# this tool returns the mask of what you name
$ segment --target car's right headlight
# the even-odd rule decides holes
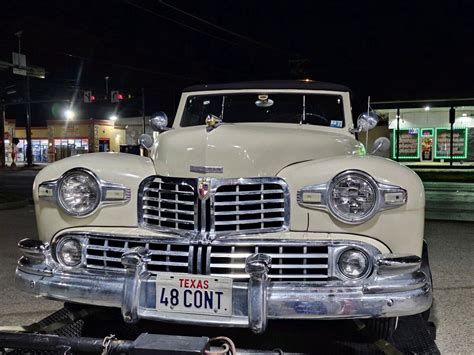
[[[379,191],[375,182],[370,176],[361,172],[346,172],[336,176],[330,183],[328,188],[327,205],[332,214],[338,219],[347,223],[360,223],[369,219],[377,212],[378,201],[380,197]]]
[[[59,206],[68,214],[75,216],[85,216],[95,212],[101,201],[101,187],[98,179],[93,173],[88,170],[82,169],[73,169],[66,173],[58,182],[57,191],[57,195]]]
[[[383,184],[378,182],[370,175],[365,172],[358,170],[347,170],[338,174],[327,183],[306,186],[298,191],[297,200],[302,207],[328,211],[334,218],[345,223],[352,224],[359,224],[369,220],[373,217],[380,211],[398,207],[404,205],[407,201],[407,191],[399,186]]]

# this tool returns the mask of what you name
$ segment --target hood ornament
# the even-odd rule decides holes
[[[205,200],[209,197],[211,188],[210,179],[206,178],[199,178],[198,183],[198,188],[197,186],[198,192],[198,196],[200,200]]]
[[[223,123],[221,119],[214,115],[210,114],[206,117],[205,121],[206,127],[206,131],[209,132],[220,126]]]

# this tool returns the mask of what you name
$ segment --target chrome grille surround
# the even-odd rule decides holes
[[[140,225],[145,228],[156,230],[167,231],[182,235],[190,235],[200,239],[211,239],[221,234],[247,234],[285,231],[289,230],[290,208],[290,199],[288,186],[283,179],[277,177],[222,179],[216,178],[175,178],[155,176],[143,180],[139,190],[138,209],[138,216]],[[200,199],[198,195],[198,184],[205,179],[209,183],[209,189],[208,198]]]
[[[371,259],[381,252],[374,247],[362,242],[340,240],[336,241],[318,240],[296,240],[231,239],[223,237],[214,240],[208,244],[192,244],[190,240],[179,237],[169,238],[155,238],[135,236],[113,235],[94,233],[74,232],[61,235],[55,238],[53,245],[64,238],[74,238],[79,239],[83,248],[83,259],[80,267],[69,270],[79,272],[84,269],[91,270],[123,273],[125,269],[121,263],[121,255],[130,248],[141,246],[147,248],[151,254],[151,259],[147,266],[150,273],[165,272],[170,272],[230,277],[238,281],[246,282],[249,277],[244,270],[245,257],[257,252],[271,256],[272,260],[269,276],[272,282],[286,282],[293,281],[326,283],[330,281],[354,281],[344,277],[337,268],[337,261],[340,254],[347,249],[355,248],[363,250]],[[371,268],[364,277],[368,277],[371,272]]]

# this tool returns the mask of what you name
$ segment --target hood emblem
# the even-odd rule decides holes
[[[206,126],[206,130],[208,133],[218,127],[222,124],[222,120],[218,117],[214,115],[210,114],[206,117],[205,122]]]
[[[198,196],[200,200],[206,200],[209,196],[210,195],[209,193],[211,189],[210,183],[210,179],[206,178],[200,178],[198,181]]]
[[[218,173],[222,174],[224,171],[222,170],[224,170],[222,166],[201,166],[191,165],[190,167],[190,171],[196,173],[204,174],[209,173]]]

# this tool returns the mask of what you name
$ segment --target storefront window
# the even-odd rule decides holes
[[[380,108],[377,112],[388,116],[392,143],[391,158],[407,164],[457,165],[474,163],[474,107],[469,106],[455,107],[434,107],[424,106],[424,107],[408,109],[404,108],[384,110]],[[451,129],[450,117],[453,125]]]
[[[39,163],[43,163],[48,162],[48,139],[32,139],[32,152],[33,162]],[[27,152],[27,139],[20,139],[17,148],[17,162],[27,162],[26,150]]]
[[[68,157],[80,154],[88,153],[88,139],[80,138],[75,139],[54,139],[55,155],[55,160],[59,160]]]

